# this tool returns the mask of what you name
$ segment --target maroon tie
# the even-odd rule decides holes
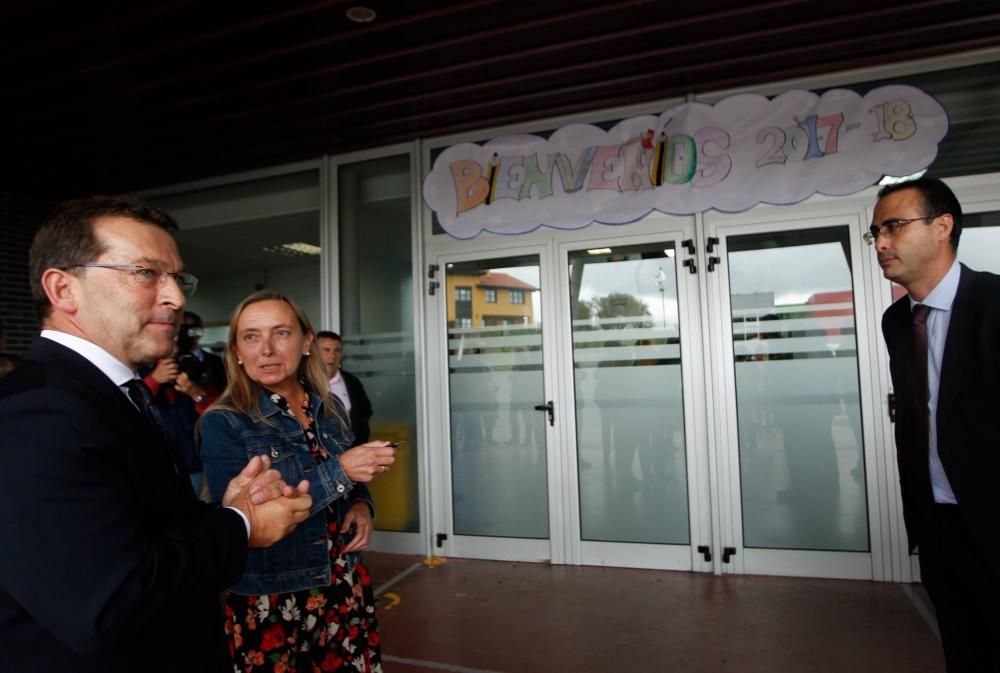
[[[129,397],[135,405],[143,414],[149,423],[158,428],[162,429],[162,425],[159,413],[156,408],[155,401],[150,390],[143,380],[134,378],[125,383]]]
[[[928,345],[927,322],[930,307],[922,304],[915,304],[912,310],[913,342],[913,397],[914,449],[917,454],[916,464],[920,466],[921,487],[926,498],[933,499],[929,467],[929,416],[928,357]]]

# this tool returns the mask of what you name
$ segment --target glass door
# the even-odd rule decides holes
[[[702,424],[689,421],[698,413],[691,388],[702,369],[698,321],[690,310],[698,291],[691,227],[672,238],[659,237],[643,242],[619,238],[613,243],[564,244],[562,259],[569,289],[564,314],[568,316],[569,366],[575,421],[569,429],[574,452],[576,532],[581,563],[679,569],[701,568],[711,555],[697,556],[696,546],[711,547],[710,529],[691,513],[703,510],[698,496],[708,492],[698,475],[705,472],[706,452],[691,451],[693,434]]]
[[[448,414],[451,533],[450,553],[457,556],[529,560],[550,559],[548,430],[555,411],[551,394],[547,396],[544,376],[541,255],[523,255],[443,262],[446,309]]]
[[[868,578],[872,577],[871,539],[862,396],[863,383],[859,364],[859,306],[855,288],[861,285],[857,227],[842,221],[810,224],[718,227],[717,273],[712,279],[720,298],[724,385],[717,395],[725,407],[721,454],[732,485],[721,504],[733,513],[724,541],[725,570],[745,573]]]

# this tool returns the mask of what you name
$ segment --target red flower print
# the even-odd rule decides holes
[[[371,579],[368,571],[366,567],[362,564],[357,564],[355,567],[356,572],[361,581],[361,584],[366,586],[371,583]]]
[[[369,631],[367,634],[367,642],[370,647],[376,647],[380,645],[380,633],[377,631]]]
[[[345,663],[342,658],[338,656],[333,652],[327,652],[326,658],[325,658],[320,667],[322,671],[330,672],[335,671]]]
[[[311,612],[316,611],[322,608],[326,605],[326,597],[319,593],[318,595],[310,596],[306,605],[306,611]]]
[[[282,645],[285,640],[285,634],[284,629],[281,623],[276,623],[267,627],[264,631],[262,636],[261,647],[262,651],[270,651]]]

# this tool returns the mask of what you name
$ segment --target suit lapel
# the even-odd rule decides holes
[[[963,370],[970,359],[967,354],[963,357],[963,350],[971,341],[971,335],[975,325],[976,314],[972,305],[975,285],[975,272],[962,265],[959,284],[951,311],[941,368],[941,377],[939,383],[937,411],[938,427],[941,428],[941,420],[945,418],[958,394],[958,386],[963,377]]]
[[[70,386],[78,389],[81,395],[102,407],[108,418],[128,439],[123,445],[128,455],[128,461],[137,467],[137,473],[149,473],[160,476],[174,474],[168,480],[171,484],[175,482],[190,491],[190,482],[175,470],[176,459],[172,456],[161,431],[151,426],[142,412],[138,410],[121,389],[110,380],[108,376],[83,356],[64,346],[49,339],[38,337],[32,345],[27,357],[44,363],[48,366],[50,378],[57,377]]]
[[[63,345],[39,336],[32,345],[27,357],[44,363],[49,366],[50,376],[64,377],[86,391],[87,397],[98,401],[121,418],[128,418],[133,416],[138,419],[144,419],[141,413],[129,401],[121,389],[112,382],[102,371],[81,355]]]

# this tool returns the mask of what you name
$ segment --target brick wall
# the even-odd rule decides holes
[[[38,198],[16,194],[0,190],[0,319],[6,344],[5,350],[10,353],[23,354],[38,331],[38,323],[32,303],[28,278],[28,251],[33,234],[53,204]]]

